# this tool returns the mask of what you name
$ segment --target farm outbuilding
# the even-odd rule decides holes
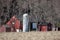
[[[16,31],[20,32],[18,31],[22,30],[22,26],[20,22],[20,20],[18,20],[14,15],[7,23],[8,26],[10,26],[12,31]],[[12,30],[12,29],[13,29],[14,30]]]

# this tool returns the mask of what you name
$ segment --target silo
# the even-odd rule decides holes
[[[28,14],[23,14],[23,32],[28,32],[29,30],[29,18]]]

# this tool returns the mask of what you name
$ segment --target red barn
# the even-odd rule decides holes
[[[7,26],[8,24],[10,26],[12,31],[16,31],[16,29],[22,29],[22,27],[20,21],[14,16],[7,22]]]

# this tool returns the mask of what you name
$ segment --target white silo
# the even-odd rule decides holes
[[[28,14],[23,14],[23,32],[28,32],[29,30],[29,18]]]

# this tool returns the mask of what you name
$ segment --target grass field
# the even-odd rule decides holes
[[[17,32],[19,33],[15,32],[5,32],[7,33],[3,32],[5,33],[0,33],[0,40],[60,40],[60,32],[54,31],[50,32]]]

